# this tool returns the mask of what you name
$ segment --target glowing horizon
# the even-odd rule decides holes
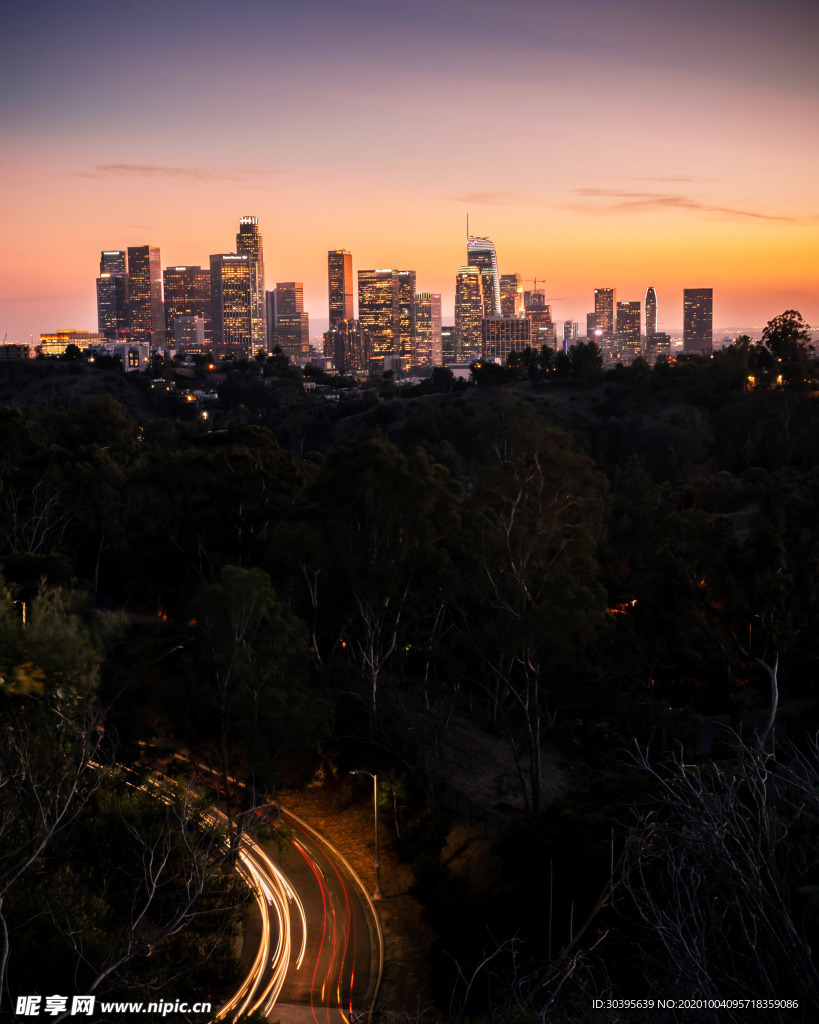
[[[8,203],[0,292],[1,329],[12,340],[67,326],[96,329],[95,283],[100,250],[148,244],[160,246],[163,266],[207,264],[210,253],[232,252],[240,216],[256,215],[264,240],[267,289],[279,281],[302,280],[311,321],[327,318],[327,251],[341,247],[353,253],[354,271],[382,266],[416,270],[418,290],[442,293],[445,322],[452,323],[455,274],[466,258],[466,212],[472,232],[495,242],[500,272],[543,281],[555,320],[577,320],[583,334],[595,287],[616,286],[620,300],[643,300],[649,284],[658,292],[660,330],[681,330],[683,287],[713,287],[715,328],[759,326],[788,307],[798,309],[809,323],[819,324],[819,210],[815,182],[819,143],[808,127],[816,122],[819,87],[811,49],[819,16],[813,4],[788,0],[774,11],[761,2],[683,3],[665,11],[639,0],[617,7],[586,0],[570,10],[547,10],[516,0],[501,7],[488,0],[453,0],[441,10],[424,0],[407,13],[357,0],[342,10],[324,0],[310,0],[297,10],[245,0],[226,13],[217,4],[181,2],[170,11],[152,0],[131,14],[89,0],[81,19],[52,1],[11,13],[3,127],[7,144],[1,172]]]

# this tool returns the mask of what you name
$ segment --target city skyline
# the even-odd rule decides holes
[[[343,9],[315,0],[295,10],[243,0],[231,9],[182,2],[170,12],[151,3],[131,13],[90,1],[73,10],[52,2],[10,11],[5,81],[3,188],[9,202],[0,271],[0,328],[11,340],[62,327],[91,328],[95,322],[94,272],[101,248],[158,245],[165,265],[207,265],[210,253],[232,251],[235,220],[251,209],[264,230],[267,280],[303,280],[306,308],[321,323],[327,306],[326,252],[340,247],[353,252],[357,267],[414,267],[419,291],[441,293],[445,322],[452,323],[456,272],[462,264],[467,211],[471,231],[494,240],[500,274],[543,281],[554,321],[584,321],[598,284],[610,282],[624,301],[639,301],[653,285],[661,302],[658,330],[682,330],[682,290],[706,282],[715,292],[714,327],[762,324],[785,308],[798,308],[810,323],[819,323],[819,201],[815,195],[817,74],[811,48],[819,18],[814,5],[790,0],[771,10],[763,3],[680,3],[669,9],[634,1],[615,8],[586,0],[571,10],[539,8],[517,0],[499,9],[487,0],[382,10],[357,0]],[[367,113],[349,126],[344,160],[327,159],[326,147],[341,139],[335,106],[326,101],[337,89]],[[254,68],[254,102],[239,110],[219,71]],[[481,65],[483,99],[474,108],[462,103],[476,65]],[[400,141],[406,125],[424,120],[423,145],[409,151]],[[512,139],[525,133],[526,158],[509,160]],[[490,122],[501,144],[484,145]],[[627,124],[641,125],[637,147]]]

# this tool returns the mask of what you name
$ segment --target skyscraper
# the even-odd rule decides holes
[[[527,318],[497,316],[482,319],[482,357],[500,363],[506,362],[511,351],[523,351],[534,346],[532,336],[532,322]]]
[[[129,324],[128,305],[128,277],[125,251],[120,250],[112,251],[101,251],[100,264],[100,275],[96,281],[98,324],[98,331],[107,338],[113,338],[127,332]]]
[[[398,349],[401,359],[402,370],[406,370],[416,362],[416,271],[397,271],[398,309]]]
[[[276,286],[275,294],[276,326],[275,334],[276,342],[289,357],[293,358],[309,353],[309,316],[304,310],[303,282],[279,282]]]
[[[330,327],[338,320],[352,320],[354,315],[353,302],[353,278],[351,253],[343,249],[328,251],[329,318]]]
[[[127,274],[126,252],[123,250],[108,250],[101,252],[100,265],[100,274]]]
[[[455,301],[455,344],[456,356],[458,360],[470,358],[480,353],[482,346],[482,322],[484,314],[484,302],[483,287],[485,278],[478,267],[473,264],[459,268],[456,278]]]
[[[163,272],[163,280],[165,303],[165,325],[167,342],[170,346],[175,340],[174,322],[177,317],[199,317],[204,323],[204,346],[210,346],[212,342],[211,288],[210,271],[197,266],[187,266],[167,267]]]
[[[639,301],[616,302],[616,339],[619,357],[631,362],[641,353],[641,305]]]
[[[234,358],[248,358],[252,353],[251,314],[251,270],[249,257],[244,254],[216,254],[210,257],[212,327],[212,340],[215,354]]]
[[[594,293],[595,297],[595,307],[596,329],[604,331],[604,337],[609,338],[613,336],[615,329],[616,288],[597,288]]]
[[[370,342],[369,337],[356,320],[336,319],[324,336],[324,355],[332,358],[335,368],[340,371],[362,373],[369,369],[370,351]]]
[[[436,293],[417,293],[416,298],[416,363],[420,366],[442,366],[441,339],[442,315],[441,300],[441,295]]]
[[[358,272],[359,312],[359,322],[370,338],[373,357],[382,357],[390,353],[399,357],[404,370],[415,361],[415,292],[416,272],[387,269],[363,270]]]
[[[647,288],[645,299],[645,333],[648,340],[656,333],[657,327],[657,312],[658,310],[656,292],[653,286]]]
[[[684,326],[683,349],[684,353],[695,352],[708,353],[712,352],[713,336],[713,288],[686,288],[684,292]]]
[[[570,343],[575,341],[579,336],[579,323],[571,321],[564,321],[563,326],[563,333],[562,335],[564,343]]]
[[[358,270],[358,290],[359,324],[368,334],[371,340],[372,356],[377,357],[390,353],[398,354],[400,325],[398,288],[395,272],[391,269]]]
[[[265,291],[266,305],[267,348],[268,353],[273,353],[277,343],[275,334],[276,326],[276,291],[274,289]]]
[[[258,226],[258,219],[252,215],[240,218],[239,231],[236,237],[236,253],[248,257],[250,280],[250,303],[251,349],[252,354],[265,350],[267,345],[266,313],[264,271],[263,242]]]
[[[98,325],[98,331],[108,339],[127,333],[129,323],[128,308],[128,275],[124,273],[101,273],[96,282]]]
[[[483,281],[484,316],[501,315],[501,296],[495,245],[490,239],[476,236],[467,236],[467,264],[479,268]]]
[[[159,247],[147,246],[128,247],[128,293],[129,327],[131,334],[131,340],[148,342],[155,347],[162,346],[165,336],[165,329],[162,296],[162,276]]]
[[[501,315],[506,316],[523,316],[524,311],[522,279],[520,274],[512,274],[500,275],[500,295]]]
[[[532,346],[538,350],[544,345],[552,348],[556,347],[556,333],[551,313],[551,306],[545,302],[545,291],[539,289],[525,292],[525,316],[531,323],[531,338]]]
[[[596,340],[595,332],[596,330],[596,312],[590,312],[586,314],[586,339],[588,343]]]

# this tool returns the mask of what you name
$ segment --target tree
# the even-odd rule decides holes
[[[193,599],[194,631],[180,680],[176,683],[174,703],[188,734],[203,756],[212,758],[219,775],[230,816],[234,799],[252,807],[264,793],[275,789],[279,759],[285,752],[314,743],[326,734],[331,720],[328,702],[308,684],[308,637],[304,626],[277,597],[268,575],[260,569],[225,565],[217,582],[203,586]],[[234,779],[244,780],[245,785],[237,790]]]
[[[786,383],[795,384],[802,382],[813,347],[811,343],[810,329],[797,310],[787,310],[767,323],[762,335],[763,343],[781,369],[781,373]]]
[[[569,347],[569,357],[571,365],[571,376],[586,386],[590,386],[602,379],[603,367],[603,359],[602,354],[594,341],[589,342],[580,342]]]
[[[736,756],[726,764],[693,765],[676,756],[657,766],[642,754],[635,757],[642,773],[656,786],[660,797],[651,810],[642,808],[626,835],[623,855],[615,881],[615,903],[627,927],[636,918],[642,927],[637,935],[641,972],[652,990],[690,999],[713,999],[713,993],[744,992],[748,997],[777,999],[786,991],[799,998],[799,1012],[773,1007],[768,1011],[769,1020],[809,1019],[819,993],[819,969],[811,948],[813,937],[798,890],[816,880],[815,834],[819,821],[816,782],[819,754],[815,739],[803,754],[791,748],[776,761],[757,747],[736,743]],[[698,1019],[719,1024],[747,1019],[745,1009],[722,1006],[698,1012]]]
[[[478,539],[475,550],[485,582],[485,597],[496,618],[490,641],[477,649],[492,651],[492,671],[520,714],[528,749],[528,788],[532,811],[541,809],[542,779],[541,752],[544,722],[553,721],[560,681],[575,669],[581,646],[594,635],[596,619],[603,609],[603,596],[596,583],[595,545],[600,523],[602,482],[588,457],[572,451],[565,436],[524,421],[513,429],[501,462],[489,471],[471,503],[470,513],[477,525]]]
[[[334,450],[310,495],[314,515],[320,517],[323,546],[323,584],[325,618],[335,623],[330,643],[354,654],[357,675],[364,688],[363,696],[372,728],[378,716],[380,690],[383,677],[405,627],[404,617],[409,607],[420,603],[446,553],[441,541],[457,524],[457,502],[447,486],[447,472],[419,448],[406,456],[379,434],[350,446]],[[315,565],[305,571],[305,579],[314,578]]]

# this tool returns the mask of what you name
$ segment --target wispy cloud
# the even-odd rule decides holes
[[[498,190],[496,191],[478,192],[449,197],[454,201],[472,205],[509,206],[529,202],[526,196],[518,193]]]
[[[138,164],[119,163],[98,165],[88,170],[76,172],[79,177],[99,178],[107,176],[126,176],[150,178],[161,178],[184,179],[198,181],[229,181],[244,182],[280,172],[276,170],[267,170],[244,168],[228,171],[213,168],[179,167],[149,164]]]
[[[593,200],[607,200],[604,202],[573,204],[572,209],[588,212],[592,209],[597,212],[615,212],[657,209],[670,209],[693,210],[733,217],[781,222],[798,222],[801,218],[769,214],[756,211],[726,207],[710,204],[684,194],[646,192],[593,188],[580,188],[574,190],[574,194],[584,199]]]

